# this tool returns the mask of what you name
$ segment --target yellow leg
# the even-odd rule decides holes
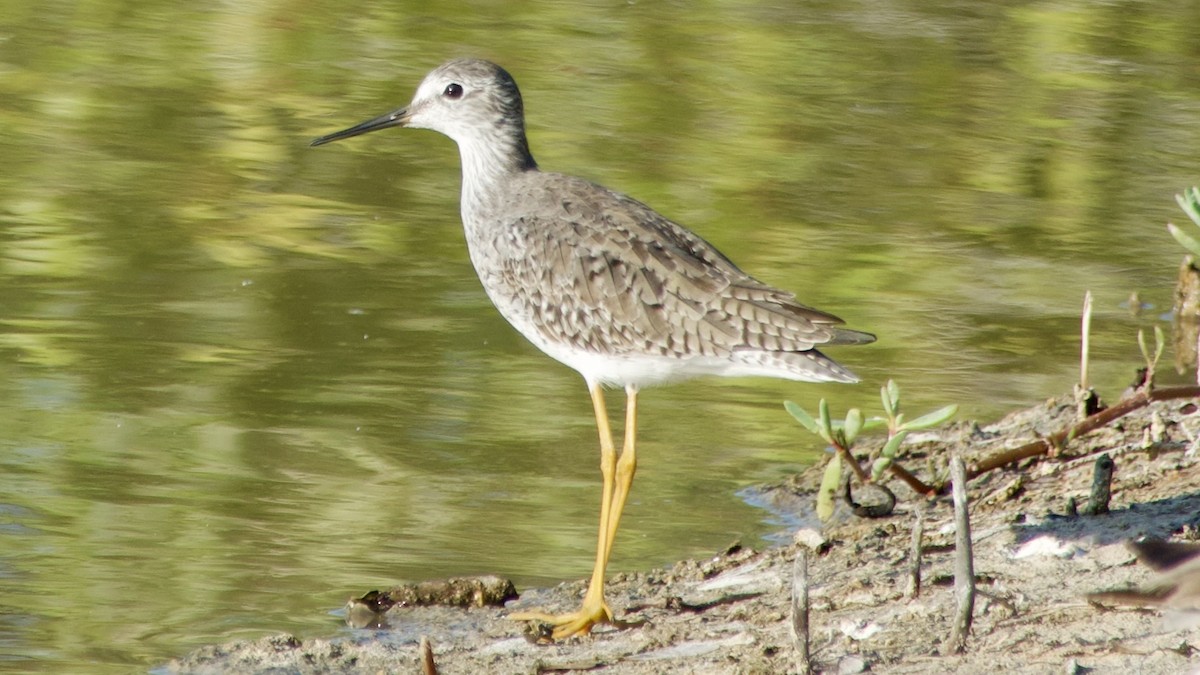
[[[624,446],[616,466],[616,484],[611,499],[610,515],[607,524],[608,531],[604,556],[606,562],[610,555],[622,512],[630,491],[636,470],[636,414],[637,390],[631,387],[627,387],[626,415],[624,433]]]
[[[604,599],[604,585],[606,568],[618,527],[622,511],[628,496],[636,468],[635,438],[636,434],[636,389],[627,386],[627,398],[624,448],[619,459],[616,454],[601,387],[589,383],[601,444],[601,470],[603,481],[596,559],[589,586],[581,607],[576,612],[560,615],[552,615],[539,612],[523,612],[510,615],[512,619],[544,621],[553,625],[553,639],[560,639],[589,632],[595,624],[613,622],[613,614]]]

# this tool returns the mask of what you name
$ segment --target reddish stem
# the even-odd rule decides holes
[[[870,482],[869,477],[865,471],[847,449],[839,445],[835,445],[839,454],[844,462],[850,465],[859,481],[864,485]]]
[[[927,496],[935,495],[938,492],[932,487],[927,485],[907,470],[897,463],[893,462],[889,467],[890,471],[898,478],[904,482],[915,492]]]
[[[1147,391],[1143,389],[1109,407],[1086,418],[1075,424],[1036,441],[1031,442],[1017,448],[1004,451],[984,459],[972,466],[968,472],[968,479],[972,479],[987,472],[1021,460],[1048,454],[1055,448],[1061,448],[1068,442],[1106,425],[1153,402],[1184,398],[1200,397],[1200,385],[1187,385]]]

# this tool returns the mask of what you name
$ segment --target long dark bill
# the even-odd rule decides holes
[[[382,129],[399,126],[404,126],[408,120],[408,112],[405,107],[387,114],[380,116],[343,130],[317,138],[310,143],[310,147],[316,146]]]

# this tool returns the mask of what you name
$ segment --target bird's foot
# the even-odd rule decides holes
[[[613,614],[605,602],[601,601],[591,603],[585,602],[578,611],[557,615],[537,611],[517,612],[509,615],[509,619],[521,621],[538,622],[549,626],[553,629],[549,636],[554,640],[561,640],[569,637],[588,634],[596,624],[614,624]]]

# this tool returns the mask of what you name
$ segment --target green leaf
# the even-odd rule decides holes
[[[840,426],[840,422],[835,423],[835,427],[832,431],[832,439],[831,444],[836,448],[849,448],[850,446],[846,440],[845,435]]]
[[[784,406],[788,413],[810,432],[820,437],[821,433],[817,423],[812,416],[797,404],[791,401],[785,401]]]
[[[881,401],[886,415],[890,418],[894,418],[899,410],[899,389],[893,380],[889,379],[886,385],[880,389],[881,395]]]
[[[885,457],[881,456],[874,461],[871,474],[872,481],[877,482],[882,478],[883,474],[893,463],[893,459],[890,457]]]
[[[832,424],[826,399],[822,398],[819,402],[819,423],[822,435],[828,442],[833,443],[834,439],[833,433],[834,429],[834,425]]]
[[[1200,191],[1194,186],[1189,189],[1185,189],[1183,195],[1176,195],[1176,201],[1184,212],[1198,225],[1200,225],[1200,209],[1197,208],[1200,203]]]
[[[858,408],[851,408],[847,412],[843,426],[843,432],[847,446],[852,445],[863,426],[863,416],[861,412]]]
[[[876,416],[874,416],[866,419],[863,423],[861,431],[869,431],[886,427],[887,423],[887,419]]]
[[[833,515],[835,496],[841,481],[841,460],[839,455],[835,453],[829,461],[824,472],[817,494],[817,515],[822,521],[827,520]]]
[[[1167,227],[1171,235],[1184,247],[1195,256],[1200,257],[1200,242],[1180,229],[1172,223],[1168,223]]]
[[[919,417],[901,425],[902,429],[908,431],[928,429],[939,425],[947,421],[957,413],[957,405],[952,404],[935,411]]]
[[[1153,364],[1157,364],[1162,354],[1165,347],[1165,340],[1163,332],[1160,326],[1156,324],[1154,327],[1156,347]]]
[[[881,451],[881,456],[891,458],[895,457],[897,450],[908,434],[908,430],[900,430],[889,439]]]

